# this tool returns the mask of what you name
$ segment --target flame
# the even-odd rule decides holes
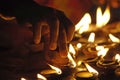
[[[82,46],[82,44],[81,43],[77,43],[77,48],[81,48]]]
[[[89,65],[86,63],[85,64],[86,67],[90,73],[97,74],[98,76],[98,71],[97,71]]]
[[[69,47],[69,51],[75,58],[75,55],[76,53],[74,48],[72,44],[70,44]]]
[[[120,39],[119,39],[113,35],[111,34],[109,34],[109,36],[113,43],[114,42],[119,43],[120,41]]]
[[[48,64],[52,69],[56,71],[57,74],[62,74],[62,73],[61,69],[58,68],[49,64]]]
[[[89,24],[84,24],[79,30],[79,34],[83,34],[81,33],[85,32],[89,30]]]
[[[115,60],[117,60],[117,62],[120,62],[120,55],[118,54],[115,55]]]
[[[100,49],[102,50],[98,51],[97,55],[102,57],[103,58],[107,53],[109,49],[110,48],[103,48],[105,49]]]
[[[21,78],[21,80],[27,80],[25,78]]]
[[[75,26],[75,31],[78,31],[79,29],[79,33],[82,33],[88,30],[89,29],[89,25],[91,22],[91,17],[89,13],[86,13],[83,17]]]
[[[68,55],[67,56],[69,60],[71,65],[69,65],[73,68],[77,67],[76,66],[76,63],[69,52],[68,51]]]
[[[43,80],[47,80],[43,75],[39,74],[37,74],[37,78]]]
[[[95,38],[95,33],[91,33],[88,39],[88,42],[94,42]]]
[[[108,23],[110,19],[110,11],[109,6],[107,6],[103,15],[102,16],[102,11],[100,7],[97,8],[97,11],[96,18],[97,16],[96,20],[96,24],[98,28],[100,28]]]
[[[96,46],[96,50],[99,51],[105,48],[103,47],[105,46]]]
[[[78,61],[77,64],[79,67],[82,63],[82,61]]]

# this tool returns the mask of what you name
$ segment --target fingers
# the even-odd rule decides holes
[[[54,19],[54,21],[53,19],[51,23],[48,24],[51,26],[50,29],[50,44],[49,49],[51,50],[55,50],[57,46],[57,43],[59,31],[59,20],[58,19]]]
[[[60,21],[60,23],[62,23],[65,28],[66,32],[67,40],[67,42],[70,42],[72,40],[74,33],[75,28],[73,23],[71,22],[69,18],[67,18],[65,14],[63,12],[59,11],[57,11],[57,15]]]
[[[60,26],[60,31],[59,29],[60,33],[59,31],[59,37],[58,44],[60,56],[63,58],[66,58],[67,56],[67,51],[68,53],[67,46],[67,41],[66,34],[65,30],[63,26]]]
[[[42,29],[44,26],[48,26],[47,22],[44,21],[36,23],[34,27],[33,28],[33,40],[35,44],[39,44],[41,40],[41,35],[42,35],[41,31],[42,33]]]
[[[73,38],[75,28],[73,24],[70,20],[66,19],[65,23],[63,23],[67,25],[65,25],[66,27],[66,31],[67,39],[67,43],[71,41]]]
[[[73,24],[65,15],[66,14],[62,14],[63,19],[62,17],[63,21],[62,20],[63,26],[65,26],[66,34],[67,38],[67,42],[70,42],[72,40],[74,33],[75,28]]]

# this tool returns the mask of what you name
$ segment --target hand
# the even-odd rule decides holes
[[[20,24],[24,23],[23,24],[27,22],[31,24],[32,26],[34,40],[32,41],[36,44],[40,44],[38,43],[44,42],[45,44],[45,49],[51,50],[55,50],[58,46],[59,52],[61,57],[67,57],[67,43],[71,41],[73,36],[74,31],[74,27],[71,21],[67,18],[63,12],[56,10],[52,8],[41,6],[34,4],[36,5],[30,6],[32,5],[28,6],[28,5],[23,8],[21,7],[17,9],[19,10],[16,10],[15,15],[17,20]]]

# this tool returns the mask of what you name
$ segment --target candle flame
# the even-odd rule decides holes
[[[75,31],[79,31],[80,34],[86,31],[88,31],[89,27],[89,25],[91,22],[91,17],[89,13],[86,13],[83,17],[75,26]]]
[[[71,65],[70,66],[70,67],[75,68],[76,67],[76,63],[69,52],[68,51],[68,55],[67,56]]]
[[[58,68],[49,64],[48,64],[52,69],[56,71],[57,74],[62,74],[62,73],[61,69]]]
[[[85,64],[86,67],[90,73],[97,74],[98,75],[99,74],[97,70],[96,70],[86,63]]]
[[[22,77],[21,80],[26,80],[26,79]]]
[[[118,62],[120,62],[120,55],[118,53],[117,55],[116,53],[115,58],[117,61]]]
[[[97,54],[97,55],[102,57],[103,58],[107,53],[109,49],[110,48],[105,48],[100,50],[99,50]]]
[[[74,48],[72,44],[70,44],[69,47],[69,51],[73,56],[74,58],[76,53]]]
[[[37,74],[37,78],[43,80],[47,80],[43,75],[39,74]]]
[[[110,19],[110,11],[109,6],[107,6],[103,15],[102,16],[102,11],[100,7],[97,8],[97,12],[96,16],[97,16],[96,20],[96,24],[98,28],[100,28],[108,23]]]
[[[112,41],[113,42],[120,43],[120,39],[119,39],[113,35],[111,34],[109,34],[109,36]]]
[[[94,42],[95,38],[95,33],[91,33],[88,39],[88,42]]]

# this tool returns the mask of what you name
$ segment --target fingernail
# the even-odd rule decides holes
[[[67,58],[67,51],[65,50],[66,51],[62,51],[61,50],[60,55],[62,58]]]
[[[50,50],[55,50],[56,48],[56,43],[51,43],[49,47]]]
[[[36,40],[35,38],[34,42],[35,44],[39,44],[40,42],[40,40]]]

